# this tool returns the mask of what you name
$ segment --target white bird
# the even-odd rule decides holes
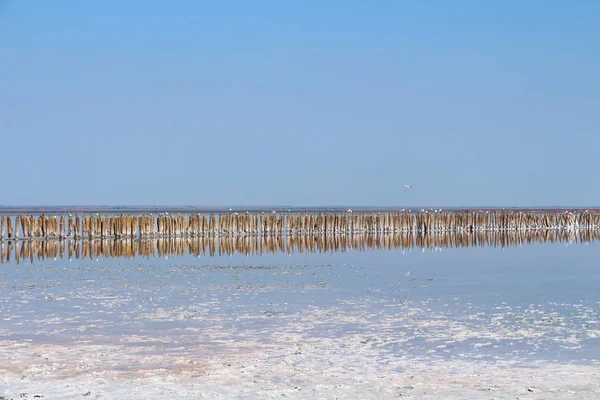
[[[352,213],[353,211],[350,209],[347,210],[348,213]]]
[[[405,184],[405,187],[409,189],[409,190],[412,189],[412,185]]]

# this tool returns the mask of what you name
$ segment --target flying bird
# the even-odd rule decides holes
[[[412,185],[405,184],[405,187],[409,189],[409,190],[412,189]]]

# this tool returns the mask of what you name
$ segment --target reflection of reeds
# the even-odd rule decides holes
[[[0,262],[17,262],[59,258],[92,259],[122,257],[126,258],[141,257],[147,258],[186,255],[207,256],[242,254],[247,255],[257,255],[283,253],[313,253],[355,251],[363,251],[371,249],[425,249],[434,250],[443,248],[488,246],[497,247],[509,247],[535,243],[574,242],[578,243],[591,242],[600,240],[600,231],[592,229],[584,230],[557,230],[449,232],[409,232],[387,233],[341,234],[292,234],[284,235],[208,236],[149,238],[128,238],[36,240],[5,240],[0,243]],[[277,221],[273,220],[273,229],[277,229]]]

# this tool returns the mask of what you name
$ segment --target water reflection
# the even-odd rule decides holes
[[[36,240],[4,241],[0,242],[0,263],[29,261],[60,258],[77,259],[86,258],[93,259],[122,257],[126,258],[141,257],[149,258],[156,257],[191,255],[197,256],[250,255],[285,253],[311,253],[357,251],[373,249],[413,249],[434,250],[457,247],[478,247],[482,246],[503,247],[516,246],[533,243],[557,242],[576,243],[597,241],[600,237],[600,232],[593,230],[570,231],[566,230],[537,230],[533,231],[506,231],[463,233],[457,232],[424,234],[404,233],[395,234],[313,235],[210,237],[168,238],[148,239],[102,239],[80,240]]]

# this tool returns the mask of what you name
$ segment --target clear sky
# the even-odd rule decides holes
[[[593,1],[286,1],[32,1],[0,0],[0,204],[9,205],[232,205],[441,205],[600,206],[600,1]]]

